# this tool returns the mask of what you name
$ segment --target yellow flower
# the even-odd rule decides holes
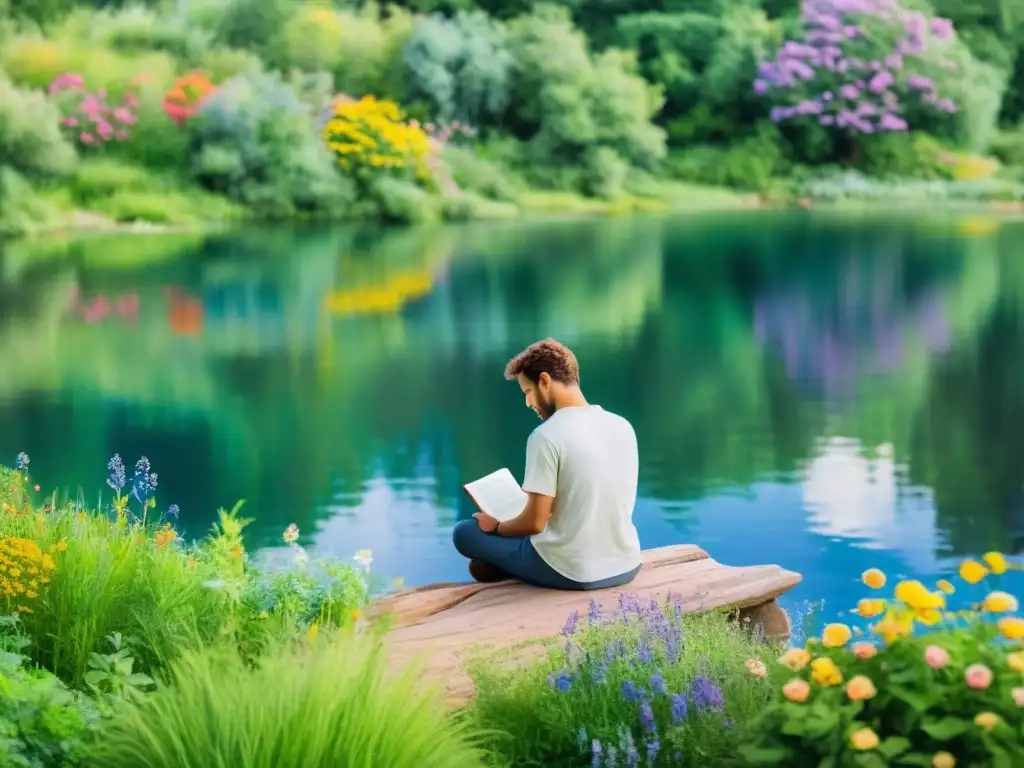
[[[908,618],[903,618],[899,617],[894,614],[890,614],[872,627],[873,631],[882,636],[884,640],[888,645],[903,637],[910,635],[913,630],[912,620]]]
[[[945,599],[941,593],[929,591],[920,581],[915,580],[901,581],[896,587],[894,593],[895,598],[905,604],[913,613],[913,617],[922,623],[930,626],[937,624],[941,621],[941,608],[945,607]]]
[[[59,552],[65,552],[68,547],[67,543],[65,539],[61,539],[57,544],[56,547]]]
[[[1007,562],[1003,554],[996,552],[987,552],[982,558],[994,575],[1000,575],[1006,572],[1008,568]]]
[[[998,626],[999,630],[1004,637],[1011,640],[1017,640],[1024,639],[1024,619],[1017,617],[1003,617],[998,622]]]
[[[850,737],[850,742],[854,749],[862,751],[873,750],[879,745],[879,739],[876,733],[870,728],[862,728],[852,733]]]
[[[299,537],[299,528],[292,522],[285,530],[282,537],[285,542],[289,544],[296,542]]]
[[[884,600],[878,599],[861,599],[858,604],[857,611],[859,615],[865,618],[872,618],[880,614],[885,610],[886,604]]]
[[[989,712],[982,712],[975,716],[974,723],[981,728],[987,731],[991,730],[999,724],[1000,718],[995,713]]]
[[[953,755],[948,752],[940,751],[933,756],[932,763],[933,768],[955,768],[956,761]]]
[[[936,586],[943,592],[948,595],[954,593],[955,589],[952,583],[944,579],[938,581]],[[947,753],[937,753],[940,754],[949,754]]]
[[[966,582],[970,584],[975,584],[981,581],[988,573],[988,569],[976,561],[971,559],[966,559],[961,565],[959,569],[960,577]]]
[[[269,616],[268,612],[264,610],[259,613],[258,618],[261,619],[267,619]]]
[[[1018,607],[1018,601],[1014,596],[1008,593],[999,591],[995,591],[987,595],[982,604],[982,609],[992,613],[1008,613],[1017,611]]]
[[[820,657],[811,662],[811,675],[813,680],[820,685],[827,687],[838,685],[843,682],[843,677],[841,672],[832,660],[826,657]]]
[[[870,588],[875,589],[880,589],[886,585],[886,576],[882,571],[876,568],[872,568],[863,572],[862,577],[863,583]]]
[[[808,697],[810,692],[810,685],[805,681],[795,677],[785,684],[782,689],[783,694],[788,700],[800,703],[805,701]]]
[[[826,625],[822,633],[822,645],[829,648],[836,647],[842,647],[849,641],[852,635],[851,631],[847,625],[836,623]]]
[[[1017,651],[1012,653],[1008,654],[1007,658],[1010,669],[1017,672],[1024,673],[1024,651]]]
[[[811,658],[810,654],[806,650],[799,648],[792,648],[780,657],[779,662],[795,671],[802,669],[810,662]]]
[[[871,680],[867,676],[859,675],[854,677],[847,683],[846,690],[848,697],[853,701],[857,701],[866,700],[874,697],[878,693]]]
[[[358,621],[361,617],[361,611],[358,609],[353,609],[351,613],[351,614],[353,618],[354,619]]]

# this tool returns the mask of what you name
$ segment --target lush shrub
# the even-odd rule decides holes
[[[99,723],[99,711],[95,704],[83,694],[67,689],[59,679],[46,671],[28,669],[24,664],[25,659],[19,654],[4,649],[0,654],[0,766],[9,767],[24,766],[41,768],[80,764],[85,755],[85,747],[92,737]],[[0,634],[12,632],[16,627],[16,616],[0,617]]]
[[[295,67],[307,72],[330,71],[337,67],[341,61],[343,53],[344,21],[340,14],[330,7],[307,5],[297,9],[285,23],[274,61],[283,68]]]
[[[259,216],[279,218],[297,215],[342,216],[352,202],[353,189],[339,172],[331,155],[319,137],[309,109],[276,74],[256,74],[234,78],[203,101],[197,115],[189,123],[189,161],[192,174],[203,186],[251,208]]]
[[[666,165],[670,176],[680,180],[716,186],[723,186],[762,192],[770,187],[773,179],[789,168],[778,133],[769,126],[763,126],[758,136],[739,141],[731,146],[696,146],[671,153]]]
[[[497,164],[479,156],[473,150],[454,146],[448,146],[443,149],[443,158],[453,180],[461,189],[475,192],[485,197],[500,201],[515,202],[525,185],[506,169]]]
[[[185,24],[179,15],[162,14],[146,6],[133,4],[126,7],[114,9],[106,8],[94,16],[89,26],[89,40],[93,45],[104,46],[127,53],[142,53],[150,51],[164,51],[182,60],[192,60],[201,55],[211,45],[213,36],[211,32],[199,27]]]
[[[842,624],[829,625],[808,649],[792,649],[772,666],[772,683],[783,691],[745,731],[747,742],[740,752],[749,764],[789,766],[797,760],[841,766],[873,766],[898,765],[990,767],[1020,765],[1024,760],[1024,649],[1024,619],[1011,615],[1018,610],[1018,599],[1004,592],[993,591],[982,601],[980,613],[972,610],[950,613],[945,598],[955,590],[949,581],[941,581],[934,592],[915,580],[898,583],[890,600],[866,598],[858,603],[858,614],[875,622],[868,627],[869,635],[848,647],[852,629]],[[959,571],[969,585],[1006,571],[1007,563],[1001,554],[988,553],[985,565],[969,559]],[[865,584],[880,590],[886,577],[874,568],[864,573]],[[914,637],[914,626],[920,624],[934,630]]]
[[[111,721],[95,746],[95,764],[117,768],[159,764],[163,768],[187,768],[210,765],[243,765],[253,768],[304,768],[308,766],[387,766],[391,768],[475,768],[483,763],[465,728],[456,725],[434,690],[423,683],[414,668],[400,673],[390,670],[383,645],[376,636],[347,632],[337,636],[331,633],[312,638],[311,647],[286,649],[266,657],[253,670],[231,652],[208,651],[187,654],[174,668],[173,683],[150,695],[144,703]]]
[[[573,178],[562,175],[562,169],[579,169],[574,178],[577,186],[593,185],[593,178],[607,178],[610,154],[594,152],[603,146],[633,166],[652,167],[665,155],[665,132],[649,121],[662,105],[658,96],[635,72],[635,62],[630,54],[610,48],[592,59],[584,37],[574,28],[564,9],[545,6],[532,15],[515,19],[509,26],[509,48],[516,62],[509,123],[518,137],[527,142],[523,169],[542,182],[558,187]],[[587,168],[588,162],[604,164]]]
[[[994,156],[1007,165],[1024,167],[1024,131],[1017,130],[998,133],[991,140],[989,150]]]
[[[439,221],[443,217],[442,199],[408,180],[386,176],[379,176],[369,179],[364,189],[365,198],[361,203],[378,218],[386,222],[401,224],[427,224]]]
[[[500,116],[507,106],[513,61],[507,47],[504,27],[481,12],[459,12],[452,20],[437,16],[418,19],[403,51],[411,97],[426,99],[432,106],[435,116],[442,121],[463,121],[480,127]]]
[[[867,175],[881,178],[952,179],[955,175],[949,161],[953,154],[934,138],[924,133],[889,132],[865,136],[860,141],[860,155],[858,165]]]
[[[230,0],[219,15],[215,41],[232,48],[249,50],[257,54],[265,56],[279,37],[282,29],[289,16],[291,2],[287,0]]]
[[[890,203],[900,201],[914,203],[978,203],[990,201],[1018,201],[1024,199],[1024,185],[1005,180],[992,178],[978,181],[961,181],[941,179],[929,180],[901,180],[883,181],[872,179],[856,171],[849,170],[836,173],[817,175],[798,183],[796,194],[824,202],[858,201]]]
[[[400,100],[406,97],[407,79],[402,54],[403,47],[413,28],[413,17],[409,12],[394,4],[383,12],[374,1],[360,4],[359,11],[341,11],[342,27],[342,54],[339,64],[333,71],[336,86],[343,92],[356,96],[374,94],[381,98]]]
[[[311,616],[319,623],[341,625],[353,623],[352,610],[362,606],[366,595],[353,574],[323,565],[307,573],[307,562],[295,563],[296,575],[270,578],[275,599],[260,602],[266,577],[249,564],[241,536],[247,521],[238,518],[237,509],[222,513],[212,535],[198,546],[185,544],[173,527],[178,512],[174,505],[157,514],[155,500],[156,479],[144,457],[137,464],[134,476],[127,476],[119,456],[111,460],[108,483],[114,491],[109,514],[88,512],[50,498],[46,509],[36,504],[26,470],[0,470],[0,540],[39,562],[22,570],[13,586],[23,631],[31,642],[25,653],[69,683],[81,685],[111,637],[122,636],[137,665],[134,671],[152,674],[178,658],[187,648],[221,639],[233,640],[246,657],[275,637],[292,637],[308,628]]]
[[[521,670],[497,653],[474,657],[470,667],[478,693],[470,714],[477,726],[507,732],[487,742],[503,765],[713,765],[734,752],[740,734],[737,726],[763,708],[772,695],[769,686],[755,675],[760,672],[757,656],[766,650],[754,633],[728,622],[724,615],[683,615],[677,604],[642,604],[624,595],[616,612],[603,618],[594,602],[588,618],[571,615],[565,624],[565,647],[553,647],[546,658]]]

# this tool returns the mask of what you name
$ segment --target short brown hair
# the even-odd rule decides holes
[[[514,380],[521,373],[532,382],[537,383],[542,372],[548,373],[552,380],[569,385],[579,385],[579,366],[576,358],[570,349],[552,338],[533,343],[509,361],[506,366],[504,375],[507,380]]]

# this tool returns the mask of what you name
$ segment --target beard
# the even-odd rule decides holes
[[[546,421],[553,415],[556,410],[556,405],[553,398],[546,401],[538,397],[537,406],[535,410],[540,419]]]

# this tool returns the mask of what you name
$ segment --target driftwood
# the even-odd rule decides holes
[[[451,703],[460,704],[472,697],[472,686],[460,657],[475,644],[505,648],[531,640],[549,638],[558,634],[572,610],[586,615],[591,598],[608,612],[618,605],[620,594],[633,595],[643,601],[673,599],[686,613],[729,609],[771,641],[788,640],[791,629],[788,617],[775,600],[802,580],[800,575],[775,565],[736,567],[721,565],[696,545],[681,545],[644,551],[643,567],[633,582],[624,587],[584,592],[570,592],[538,589],[513,580],[491,584],[467,583],[442,583],[406,590],[373,604],[371,617],[389,616],[393,627],[388,640],[392,663],[401,667],[420,657],[426,662],[427,677],[444,685]]]

